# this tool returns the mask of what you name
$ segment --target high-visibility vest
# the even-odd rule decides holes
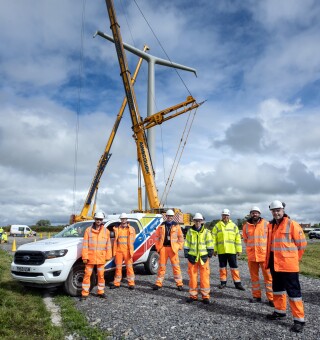
[[[221,219],[212,229],[212,234],[214,246],[214,250],[219,254],[223,254],[227,253],[232,254],[241,253],[242,249],[241,238],[238,227],[230,219],[226,225]]]
[[[208,249],[212,249],[213,251],[213,241],[212,236],[210,231],[203,226],[199,229],[201,230],[197,231],[192,228],[189,229],[186,235],[186,238],[184,244],[184,249],[189,252],[188,253],[188,254],[196,257],[196,262],[198,262],[201,257],[201,256],[205,256],[208,255]],[[203,264],[202,259],[201,262]]]
[[[134,242],[136,237],[136,233],[134,228],[128,223],[128,227],[124,228],[127,230],[127,237],[126,239],[121,241],[121,242],[125,242],[127,243],[129,247],[128,248],[130,256],[132,257],[134,252]],[[118,227],[114,227],[115,239],[114,238],[113,249],[113,256],[115,256],[118,249],[119,235],[119,228],[121,228],[120,226]]]
[[[107,260],[111,259],[112,255],[110,236],[109,230],[102,226],[98,229],[93,229],[91,225],[91,227],[87,228],[85,232],[83,240],[82,255],[82,260],[88,260],[88,264],[104,264]]]
[[[274,269],[278,272],[299,272],[299,263],[306,248],[307,242],[303,231],[301,225],[285,216],[279,225],[275,224],[268,223],[268,230],[267,249],[266,262],[265,266],[268,267],[269,263],[270,253],[272,251],[274,255]]]
[[[251,223],[247,222],[243,224],[243,239],[246,245],[246,250],[248,261],[261,262],[265,262],[267,243],[267,226],[268,222],[262,218],[261,218],[259,222],[255,225]]]
[[[183,234],[181,228],[179,224],[174,224],[171,226],[170,235],[171,247],[174,253],[178,253],[179,250],[183,248],[184,241]],[[155,245],[158,252],[160,251],[163,246],[165,235],[165,222],[164,222],[156,229],[155,236]]]

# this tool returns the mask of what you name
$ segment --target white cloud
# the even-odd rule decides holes
[[[198,111],[167,201],[167,205],[179,207],[186,212],[202,212],[207,219],[218,218],[222,209],[231,208],[233,218],[243,217],[254,203],[260,206],[268,218],[268,203],[275,198],[286,202],[291,217],[303,222],[319,222],[318,206],[320,173],[319,166],[319,97],[320,51],[318,40],[320,25],[318,21],[320,7],[317,1],[249,1],[243,2],[202,0],[196,3],[181,1],[138,1],[139,5],[171,60],[197,69],[198,79],[191,73],[179,71],[184,84],[172,69],[156,66],[156,111],[183,101],[190,93],[199,101],[208,100]],[[86,11],[82,12],[83,1],[27,1],[15,0],[0,3],[1,58],[0,63],[0,97],[2,105],[0,109],[0,170],[1,223],[34,223],[40,219],[49,219],[53,222],[66,222],[75,207],[79,213],[123,98],[124,93],[114,46],[98,37],[92,40],[93,33],[98,29],[111,34],[104,1],[86,3]],[[132,137],[131,122],[126,109],[111,151],[112,155],[101,182],[97,205],[107,212],[129,211],[137,207],[136,147]],[[156,176],[160,197],[187,119],[185,114],[156,128],[157,142]],[[124,40],[141,48],[145,43],[150,44],[152,54],[167,58],[133,2],[126,2],[125,7],[115,4]],[[135,87],[141,115],[145,117],[147,68],[144,62]],[[74,194],[74,168],[77,113],[79,120],[76,189]],[[131,72],[138,59],[128,54]],[[82,18],[84,23],[81,41]],[[81,44],[83,57],[81,65]]]

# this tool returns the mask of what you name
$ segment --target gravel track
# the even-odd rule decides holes
[[[263,297],[264,303],[248,303],[251,296],[249,273],[246,261],[239,261],[239,266],[242,282],[247,290],[243,292],[235,289],[228,269],[228,280],[227,289],[218,290],[219,278],[218,258],[211,258],[211,305],[205,305],[200,301],[189,304],[185,302],[188,295],[187,261],[180,252],[180,261],[184,282],[184,291],[180,292],[175,288],[170,262],[168,262],[166,276],[163,288],[157,291],[150,289],[157,277],[145,274],[142,266],[135,267],[136,279],[136,289],[132,291],[128,289],[126,279],[122,284],[121,288],[113,290],[106,288],[107,300],[98,299],[93,293],[86,301],[81,302],[76,300],[77,307],[85,314],[90,323],[108,331],[112,334],[108,339],[309,339],[320,339],[319,317],[320,313],[320,280],[301,276],[300,279],[305,306],[306,324],[303,333],[297,334],[289,331],[293,323],[290,310],[288,308],[286,320],[277,321],[267,321],[266,316],[274,310],[266,304],[265,294]]]

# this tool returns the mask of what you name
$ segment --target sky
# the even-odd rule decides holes
[[[161,197],[186,124],[195,117],[165,206],[180,208],[183,212],[202,213],[207,221],[220,218],[223,207],[230,209],[232,220],[245,217],[253,206],[260,206],[263,218],[272,219],[268,206],[275,199],[286,202],[286,212],[299,223],[320,223],[320,181],[319,152],[320,100],[320,2],[315,0],[267,0],[263,1],[207,0],[192,1],[188,0],[114,0],[123,41],[140,49],[147,43],[151,54],[196,69],[197,74],[156,65],[155,111],[183,102],[190,93],[198,102],[206,101],[197,111],[169,120],[156,128],[156,158],[154,162],[158,192]],[[92,38],[97,29],[112,36],[105,1],[63,0],[2,0],[0,4],[0,193],[0,226],[18,223],[31,225],[43,218],[55,223],[68,223],[71,213],[80,213],[98,163],[125,95],[114,45],[100,37]],[[136,148],[132,135],[130,115],[126,109],[111,150],[112,155],[101,180],[97,201],[98,209],[108,213],[129,212],[137,207],[137,173]],[[147,104],[147,65],[144,61],[135,88],[140,115],[146,118]],[[127,52],[129,68],[132,74],[138,58]]]

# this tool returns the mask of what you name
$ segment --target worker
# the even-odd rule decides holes
[[[133,290],[135,287],[135,278],[133,266],[134,243],[136,235],[135,229],[131,226],[128,221],[128,217],[126,213],[121,213],[120,218],[121,224],[113,229],[115,234],[114,242],[113,247],[113,256],[115,256],[115,261],[116,267],[114,281],[114,285],[110,287],[112,289],[120,287],[122,276],[122,265],[124,261],[126,267],[126,271],[129,289]]]
[[[2,239],[2,235],[4,232],[4,230],[1,226],[0,229],[0,240]]]
[[[104,274],[105,270],[105,263],[112,258],[112,254],[110,236],[110,232],[104,227],[103,220],[106,215],[102,212],[96,212],[94,216],[94,222],[91,226],[87,228],[84,234],[82,252],[82,259],[85,266],[85,272],[82,285],[82,294],[81,301],[86,300],[89,294],[90,286],[90,278],[95,266],[97,267],[98,285],[98,296],[101,298],[107,298],[104,292],[105,284]]]
[[[174,221],[174,214],[173,210],[169,209],[166,213],[166,220],[156,229],[155,236],[155,243],[156,249],[160,256],[158,273],[156,283],[152,286],[153,290],[157,290],[161,288],[163,284],[164,279],[166,270],[166,265],[169,257],[171,263],[175,282],[178,290],[181,291],[183,290],[183,284],[180,266],[179,262],[179,258],[178,251],[183,248],[184,240],[182,231],[180,225]]]
[[[3,232],[2,237],[2,242],[4,243],[8,243],[8,237],[6,232]]]
[[[198,299],[198,272],[200,272],[200,292],[202,296],[202,302],[205,304],[210,304],[210,273],[209,258],[211,258],[213,254],[213,241],[211,233],[208,229],[204,227],[203,218],[202,214],[196,213],[193,218],[194,226],[188,230],[184,245],[184,254],[188,261],[189,289],[189,296],[186,300],[189,304]]]
[[[267,300],[269,305],[273,307],[272,279],[271,274],[269,269],[265,269],[265,261],[267,242],[267,221],[261,217],[261,211],[259,207],[255,206],[250,210],[250,217],[243,225],[242,232],[243,230],[243,239],[246,246],[246,250],[251,281],[252,291],[252,299],[250,299],[250,303],[261,302],[261,292],[259,274],[259,268],[261,269],[264,280]]]
[[[273,218],[268,224],[266,264],[266,268],[270,268],[271,274],[275,308],[272,314],[267,315],[267,320],[276,320],[283,319],[286,315],[286,293],[288,294],[291,311],[293,315],[294,323],[291,330],[298,333],[302,332],[305,324],[304,306],[303,304],[299,279],[299,264],[307,244],[304,233],[300,225],[289,217],[284,210],[285,204],[278,200],[270,202],[269,208],[272,214]]]
[[[219,289],[223,289],[226,288],[227,280],[227,263],[229,263],[230,268],[233,281],[236,289],[241,290],[245,290],[241,283],[240,276],[237,264],[237,255],[239,256],[241,254],[242,250],[241,238],[238,227],[230,218],[230,213],[229,209],[223,209],[222,213],[222,217],[220,221],[213,227],[212,232],[214,247],[214,256],[218,255],[219,264],[220,270],[220,282]]]

